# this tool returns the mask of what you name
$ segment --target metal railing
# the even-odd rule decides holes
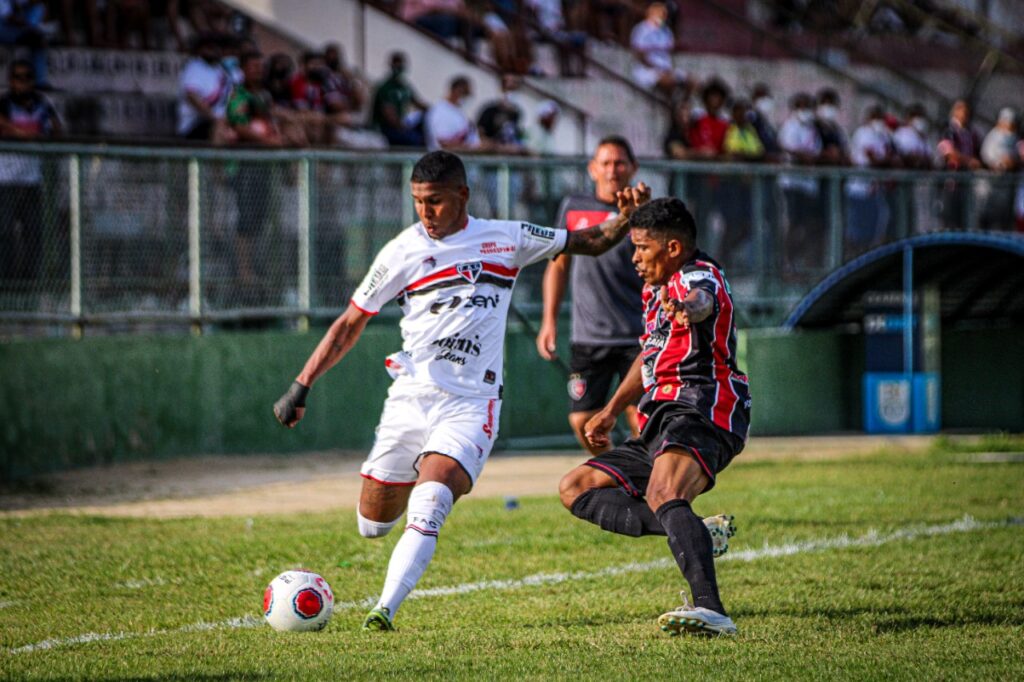
[[[0,144],[0,333],[6,336],[29,333],[63,334],[94,325],[116,331],[139,331],[171,326],[200,328],[240,320],[300,320],[337,315],[378,251],[391,238],[416,219],[407,186],[417,155],[298,150],[268,151]],[[670,194],[684,198],[697,218],[700,246],[720,260],[728,271],[743,326],[774,325],[825,274],[870,248],[912,234],[953,229],[1015,229],[1018,214],[1024,213],[1024,192],[1013,175],[893,171],[656,161],[643,161],[637,178],[651,185],[656,196]],[[473,215],[552,224],[563,196],[592,192],[584,158],[520,159],[467,156]],[[513,303],[532,317],[539,307],[542,266],[524,270]]]

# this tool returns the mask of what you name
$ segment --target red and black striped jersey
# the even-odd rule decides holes
[[[654,408],[657,402],[671,400],[685,403],[697,409],[717,426],[745,440],[749,424],[750,398],[748,378],[736,367],[736,334],[733,303],[728,283],[720,266],[703,252],[698,251],[666,284],[670,298],[681,301],[694,287],[703,289],[713,296],[714,306],[712,314],[702,322],[683,327],[661,309],[661,287],[645,286],[643,294],[645,330],[640,338],[642,363],[641,370],[645,394],[639,405],[641,413]]]

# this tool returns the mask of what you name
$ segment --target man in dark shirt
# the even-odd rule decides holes
[[[691,508],[691,501],[714,486],[716,477],[745,446],[750,414],[749,380],[737,369],[734,312],[729,288],[719,264],[697,249],[695,220],[681,201],[672,197],[654,200],[634,212],[630,224],[635,253],[632,260],[645,283],[643,294],[644,331],[640,339],[641,351],[609,403],[585,424],[586,438],[597,447],[606,447],[617,416],[639,397],[640,435],[570,471],[559,484],[562,503],[576,516],[610,531],[630,536],[666,535],[671,552],[689,586],[694,601],[660,616],[661,629],[676,634],[684,631],[735,635],[737,627],[727,615],[719,595],[713,559],[715,553],[711,519],[702,521]]]
[[[948,125],[943,132],[938,147],[938,152],[942,160],[943,167],[948,171],[973,171],[981,168],[980,153],[982,142],[981,136],[971,123],[972,113],[970,105],[965,99],[957,99],[952,106]],[[964,230],[970,222],[967,215],[968,194],[971,190],[971,184],[957,181],[945,181],[942,188],[942,206],[941,215],[944,228],[950,230]]]
[[[642,283],[631,262],[633,246],[625,240],[598,258],[573,260],[566,254],[549,261],[543,280],[543,318],[536,341],[539,354],[546,360],[555,360],[559,310],[571,275],[572,293],[571,375],[567,387],[571,399],[569,421],[580,444],[594,455],[608,448],[589,445],[583,434],[583,426],[607,399],[615,379],[622,380],[637,354],[636,340],[644,329],[640,315]],[[628,186],[637,170],[636,159],[628,142],[623,137],[611,136],[600,140],[587,169],[595,185],[593,196],[570,196],[563,200],[555,227],[575,231],[599,224],[616,212],[615,197],[617,192]],[[630,407],[625,412],[634,435],[638,429],[635,409]]]
[[[521,81],[520,77],[512,74],[504,74],[501,81],[502,98],[489,103],[483,107],[477,121],[477,128],[483,142],[488,146],[506,153],[526,153],[524,132],[521,126],[522,112],[518,104],[518,91]]]
[[[429,106],[420,99],[405,78],[407,64],[405,53],[393,52],[390,57],[390,76],[379,84],[375,92],[372,105],[371,119],[392,146],[423,147],[425,143],[422,121],[422,114]],[[411,108],[417,108],[421,113],[417,122],[411,121],[409,116]]]

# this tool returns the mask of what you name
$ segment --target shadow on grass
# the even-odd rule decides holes
[[[1024,615],[1012,616],[989,614],[959,614],[955,616],[932,617],[894,618],[880,621],[873,626],[873,630],[878,634],[899,633],[924,629],[957,628],[975,626],[1008,627],[1019,627],[1024,625]]]
[[[144,677],[95,677],[90,679],[108,682],[139,682],[157,680],[175,682],[184,682],[191,680],[214,682],[218,680],[263,680],[273,677],[266,673],[252,673],[235,672],[231,673],[177,673],[163,674]]]

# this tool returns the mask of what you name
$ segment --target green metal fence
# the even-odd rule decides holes
[[[202,326],[252,318],[284,320],[337,315],[382,244],[416,219],[407,189],[416,155],[328,152],[3,144],[0,149],[0,266],[0,334],[15,335],[39,330],[59,334],[94,324],[116,330],[149,330],[161,325]],[[744,326],[774,325],[817,280],[844,262],[874,246],[915,233],[953,229],[1013,229],[1023,195],[1014,176],[703,163],[644,160],[637,178],[651,185],[656,195],[672,194],[685,199],[697,216],[701,246],[721,260],[728,271]],[[584,158],[524,159],[466,156],[471,188],[471,213],[480,217],[516,218],[551,225],[563,196],[592,191]],[[514,305],[531,314],[539,303],[541,267],[527,269],[516,290]]]

